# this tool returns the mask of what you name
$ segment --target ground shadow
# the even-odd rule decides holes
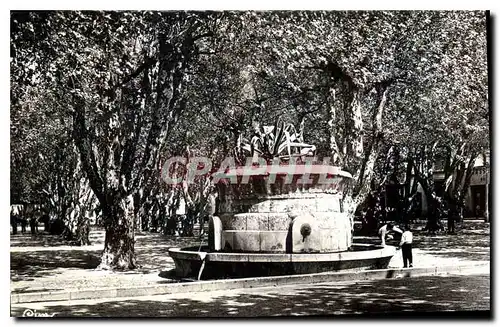
[[[69,306],[56,305],[45,308],[47,312],[55,313],[60,317],[66,316],[79,317],[209,317],[256,317],[310,315],[352,315],[381,313],[395,315],[407,312],[423,312],[427,313],[449,311],[490,310],[490,290],[489,276],[481,276],[465,283],[465,277],[441,277],[435,276],[359,282],[355,284],[332,284],[312,286],[299,286],[287,292],[285,287],[279,290],[244,290],[231,295],[215,295],[207,292],[205,297],[200,298],[200,294],[171,297],[166,296],[160,301],[129,299],[85,305],[73,304]],[[14,308],[11,314],[15,316],[21,315],[25,308]],[[388,316],[380,316],[384,318],[391,318]]]
[[[489,223],[473,222],[464,222],[463,229],[454,235],[449,235],[444,233],[433,236],[418,230],[414,231],[413,244],[413,249],[421,249],[427,253],[437,257],[450,258],[456,258],[464,260],[477,261],[486,261],[490,260],[490,236]],[[376,244],[380,244],[380,240],[376,237],[359,236],[354,238],[355,242],[359,243]],[[391,241],[387,243],[391,245],[397,245],[397,242]]]
[[[64,238],[63,236],[59,235],[51,235],[44,231],[40,231],[36,234],[26,233],[23,234],[19,232],[17,235],[10,234],[10,247],[16,248],[19,247],[49,247],[66,246],[74,244],[73,242]],[[104,244],[104,230],[94,227],[89,236],[89,240],[91,244]]]
[[[56,237],[46,234],[40,234],[33,237],[19,234],[11,236],[11,243],[17,244],[11,252],[11,282],[33,281],[40,277],[56,276],[63,273],[65,269],[94,269],[99,265],[101,250],[80,248],[76,247],[68,249],[58,248],[60,240]],[[421,236],[417,234],[414,238],[414,247],[436,257],[448,257],[472,260],[486,261],[490,259],[490,238],[483,234],[489,234],[489,225],[469,224],[468,228],[469,233],[460,233],[456,235]],[[171,271],[175,265],[167,250],[172,247],[181,247],[199,246],[200,242],[199,238],[189,237],[168,236],[149,232],[138,232],[136,236],[136,249],[138,269],[123,274],[141,274]],[[104,242],[104,230],[95,227],[91,232],[91,239],[96,243]],[[375,237],[355,237],[355,243],[365,243],[378,244],[379,240]],[[170,274],[160,273],[159,277],[165,278],[165,282],[176,280]],[[33,251],[25,250],[20,251],[18,245],[34,246]],[[61,281],[61,287],[64,287],[64,281]],[[44,248],[49,245],[53,248]]]
[[[39,278],[56,276],[64,273],[70,269],[84,269],[92,270],[99,266],[102,249],[79,247],[63,248],[59,247],[69,245],[60,237],[41,233],[36,235],[23,234],[11,235],[12,248],[10,257],[11,263],[11,282],[35,281]],[[172,247],[185,247],[199,245],[199,239],[192,237],[185,237],[167,236],[156,233],[144,232],[138,232],[136,236],[137,269],[127,272],[123,272],[124,275],[137,275],[173,269],[175,265],[167,250]],[[104,230],[94,227],[89,237],[95,244],[104,244]],[[32,287],[19,286],[14,288],[16,293],[33,291]],[[63,290],[65,286],[64,280],[60,284]],[[37,291],[48,289],[40,288],[37,284]],[[30,249],[19,249],[22,247],[30,247]],[[166,277],[166,281],[171,279]]]
[[[58,269],[63,268],[94,269],[99,265],[100,259],[101,251],[60,250],[56,251],[44,251],[22,252],[11,252],[10,256],[11,268],[11,281],[17,281],[32,280],[33,278],[50,276],[58,274]]]

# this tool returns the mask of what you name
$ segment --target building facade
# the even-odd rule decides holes
[[[490,182],[490,165],[489,154],[481,154],[476,159],[474,165],[470,183],[465,196],[465,208],[464,217],[473,218],[471,217],[483,218],[489,222],[490,202],[491,187]],[[445,173],[441,170],[434,171],[434,179],[436,191],[439,195],[445,183]],[[419,184],[418,191],[422,200],[422,212],[424,216],[427,211],[427,204],[423,190]]]

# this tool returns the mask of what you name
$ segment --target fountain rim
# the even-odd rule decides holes
[[[354,251],[344,251],[325,253],[319,253],[315,252],[307,253],[246,253],[193,251],[187,250],[193,247],[180,248],[176,247],[168,249],[169,255],[174,258],[196,261],[227,262],[265,262],[269,263],[274,262],[330,262],[339,261],[362,260],[373,259],[387,257],[393,257],[396,253],[396,247],[388,245],[384,247],[379,245],[369,244],[353,243],[353,246],[368,248],[366,250]]]
[[[220,171],[214,174],[214,176],[222,177],[221,176],[227,177],[257,176],[264,177],[275,174],[278,175],[289,175],[300,176],[308,174],[311,175],[318,175],[325,174],[330,177],[333,176],[339,176],[351,179],[353,178],[350,173],[343,170],[338,166],[319,164],[298,164],[294,165],[281,165],[267,166],[265,173],[255,167],[249,166],[240,166],[232,167],[225,171],[224,172]]]

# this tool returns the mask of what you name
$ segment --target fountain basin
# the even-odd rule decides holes
[[[350,251],[346,251],[330,253],[247,253],[225,252],[208,252],[208,248],[203,246],[200,252],[197,247],[182,248],[172,248],[168,250],[175,263],[177,276],[184,278],[198,278],[204,262],[201,279],[271,276],[318,273],[332,271],[354,271],[387,268],[390,260],[396,252],[396,248],[392,246],[383,247],[370,244],[353,244]]]

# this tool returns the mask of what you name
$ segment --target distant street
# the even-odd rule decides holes
[[[240,317],[364,314],[390,313],[394,315],[415,312],[427,313],[449,311],[490,310],[490,275],[458,275],[442,277],[437,276],[341,283],[332,283],[312,285],[296,285],[277,288],[259,288],[224,291],[152,296],[103,300],[89,300],[43,303],[30,303],[28,307],[12,305],[12,316],[22,316],[25,310],[29,308],[28,314],[40,315],[47,314],[59,316],[98,317],[112,316],[155,317]]]

